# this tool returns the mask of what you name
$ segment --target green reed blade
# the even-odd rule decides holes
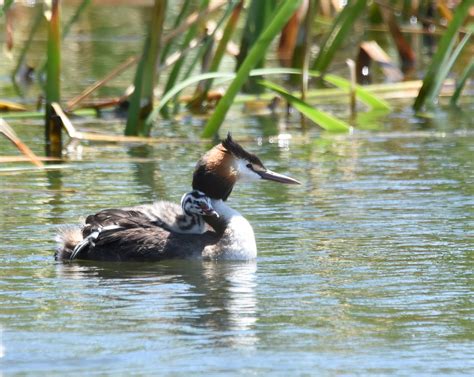
[[[348,3],[342,11],[338,15],[334,21],[330,30],[320,47],[320,51],[318,54],[316,59],[313,64],[312,69],[324,73],[327,69],[333,58],[336,52],[340,47],[352,28],[354,23],[366,7],[367,0],[358,0]]]
[[[462,51],[465,46],[472,36],[472,32],[470,32],[465,34],[463,38],[458,44],[449,58],[446,63],[442,67],[439,73],[439,80],[436,81],[433,89],[433,93],[435,97],[429,99],[432,103],[434,100],[434,98],[438,96],[441,89],[444,81],[448,75]]]
[[[236,73],[230,72],[210,72],[193,76],[177,84],[161,98],[159,103],[149,116],[146,122],[152,122],[156,119],[161,108],[172,98],[184,89],[198,82],[207,80],[220,79],[219,84],[232,80],[236,77]],[[355,88],[357,98],[364,103],[374,109],[387,110],[391,110],[390,105],[385,101],[379,98],[362,87],[357,84]],[[288,68],[264,68],[260,69],[254,69],[250,71],[249,76],[254,77],[265,75],[284,75],[282,74],[300,75],[303,73],[300,69]],[[339,88],[346,90],[350,87],[350,82],[338,76],[327,74],[323,79]],[[320,73],[313,71],[308,71],[308,75],[312,77],[320,77]]]
[[[247,56],[247,55],[259,38],[261,34],[270,23],[275,12],[278,7],[278,3],[274,0],[252,0],[248,6],[246,22],[242,31],[242,36],[240,46],[240,51],[237,57],[237,65],[236,70],[238,70],[243,63]],[[256,94],[262,91],[261,86],[257,85],[255,79],[247,79],[241,88],[243,92]],[[263,57],[255,63],[254,67],[259,68],[264,67],[265,60]]]
[[[76,9],[75,12],[64,26],[62,36],[63,39],[68,35],[72,27],[80,18],[82,14],[91,3],[91,0],[83,0]]]
[[[11,6],[13,4],[14,0],[5,0],[3,5],[0,9],[0,17],[4,15],[4,13],[8,11],[8,10]]]
[[[47,56],[47,66],[46,71],[47,75],[46,90],[46,102],[49,104],[60,101],[60,77],[61,45],[61,33],[59,0],[54,0],[51,2],[50,15],[48,25]]]
[[[450,104],[455,105],[456,105],[458,101],[464,87],[469,77],[473,76],[474,74],[474,59],[471,59],[470,63],[468,65],[459,78],[454,92],[451,98]]]
[[[317,109],[307,103],[287,92],[284,88],[269,81],[261,80],[259,84],[277,93],[290,103],[291,105],[305,116],[325,130],[331,132],[347,132],[351,130],[351,126],[343,121],[338,119],[327,113]]]
[[[82,14],[90,4],[92,0],[83,0],[79,6],[77,7],[75,12],[68,21],[65,25],[61,33],[61,39],[63,40],[66,38],[70,31],[74,23],[78,21]],[[43,62],[45,63],[38,69],[37,77],[41,78],[44,74],[47,68],[46,69],[47,62]]]
[[[167,4],[167,0],[155,0],[155,4],[153,10],[153,14],[147,37],[144,46],[142,56],[138,64],[134,82],[135,89],[131,97],[130,106],[125,131],[125,135],[149,136],[150,126],[144,121],[151,112],[153,107],[153,92],[157,75],[156,69],[161,43],[161,38],[166,10]]]
[[[279,9],[274,16],[271,22],[261,34],[251,49],[238,70],[237,75],[228,88],[226,93],[219,102],[214,112],[207,123],[201,137],[211,138],[217,132],[223,121],[235,97],[247,79],[252,68],[263,58],[266,51],[271,42],[281,30],[300,4],[302,0],[286,0],[281,4]]]
[[[24,61],[25,61],[26,55],[33,41],[33,39],[40,25],[43,20],[43,10],[38,6],[33,22],[29,31],[28,36],[22,48],[16,65],[13,71],[11,77],[14,82],[18,73]]]
[[[169,75],[163,92],[166,93],[174,86],[177,81],[184,63],[185,63],[185,57],[183,56],[175,63]],[[189,44],[197,35],[199,31],[199,24],[193,24],[188,30],[181,44],[180,49],[185,49]],[[199,7],[199,13],[208,8],[209,0],[202,0]],[[164,106],[161,110],[162,115],[166,118],[169,116],[166,108]]]
[[[54,112],[51,105],[54,102],[60,102],[60,80],[61,58],[61,34],[60,11],[60,4],[59,0],[52,0],[50,6],[46,10],[45,14],[47,15],[48,23],[47,58],[47,65],[46,70],[47,76],[45,90],[46,102],[45,125],[46,151],[46,155],[60,157],[62,152],[61,131],[61,125],[53,119]]]
[[[234,5],[231,15],[224,29],[222,38],[219,42],[211,62],[209,70],[211,72],[217,71],[221,62],[227,47],[227,45],[235,31],[244,3],[244,0],[239,0],[239,2]],[[203,102],[206,98],[209,91],[212,85],[212,78],[201,83],[197,86],[192,101],[188,104],[188,108],[195,109],[201,108]]]
[[[191,61],[188,67],[183,76],[184,77],[190,77],[194,69],[199,61],[204,59],[203,57],[210,53],[212,49],[214,42],[216,33],[220,30],[222,25],[229,16],[236,5],[236,3],[231,1],[228,5],[225,12],[221,16],[216,26],[211,35],[206,35],[204,39],[204,43],[200,47],[196,54]],[[174,113],[177,113],[177,97],[175,103]]]
[[[356,97],[361,101],[367,105],[374,109],[378,109],[391,110],[391,106],[384,100],[379,98],[366,90],[360,84],[355,86]],[[349,89],[351,85],[349,81],[342,78],[338,76],[330,74],[326,74],[322,79],[337,87],[345,89]]]
[[[183,21],[185,17],[189,12],[189,9],[191,4],[191,0],[185,0],[181,5],[179,13],[176,17],[173,24],[173,30],[177,28]],[[174,38],[169,41],[162,46],[162,51],[160,55],[160,63],[163,64],[168,56],[171,50],[171,49],[174,45],[175,40]]]
[[[455,10],[453,17],[446,30],[443,34],[439,43],[438,48],[432,59],[431,63],[425,74],[422,87],[412,107],[417,111],[421,110],[425,104],[433,104],[438,95],[444,81],[450,68],[449,66],[453,61],[450,57],[456,43],[458,32],[468,14],[469,7],[474,5],[474,0],[462,0]]]

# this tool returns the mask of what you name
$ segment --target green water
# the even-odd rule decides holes
[[[231,374],[282,375],[457,375],[474,373],[472,354],[474,337],[473,270],[473,131],[459,123],[459,129],[442,133],[433,130],[398,133],[362,133],[334,137],[315,134],[306,142],[280,147],[276,144],[245,143],[247,148],[259,154],[268,167],[302,180],[300,188],[266,183],[236,186],[229,203],[247,216],[255,230],[259,254],[257,261],[244,263],[174,261],[152,264],[58,263],[53,260],[54,236],[58,224],[75,224],[79,218],[102,208],[143,203],[159,198],[176,201],[188,189],[195,159],[209,146],[196,144],[144,146],[87,144],[71,155],[67,167],[46,172],[34,170],[1,172],[0,235],[0,313],[2,355],[0,364],[5,374],[107,374],[226,375]],[[40,127],[17,126],[32,144],[42,136]],[[258,119],[254,119],[253,133],[260,133]],[[239,137],[237,120],[232,131]]]
[[[284,117],[243,115],[237,107],[229,116],[222,132],[232,131],[236,139],[253,138],[243,146],[260,156],[267,167],[303,181],[299,187],[268,183],[237,185],[228,203],[246,216],[254,227],[258,249],[258,260],[246,263],[182,261],[155,263],[60,263],[53,260],[57,226],[78,223],[79,218],[104,208],[134,205],[165,198],[176,202],[189,188],[195,160],[212,145],[197,143],[201,122],[187,118],[156,128],[155,134],[188,138],[190,142],[149,145],[84,143],[69,150],[65,165],[44,171],[17,164],[0,165],[0,375],[173,375],[256,375],[398,375],[474,375],[473,229],[474,146],[473,103],[464,99],[462,111],[441,107],[432,118],[415,118],[407,103],[395,103],[395,113],[370,119],[371,131],[356,130],[353,134],[332,136],[313,129],[302,134],[295,116],[286,124]],[[131,28],[115,47],[99,58],[107,28],[109,10],[95,9],[86,20],[104,21],[93,42],[72,35],[65,58],[70,63],[66,69],[77,73],[68,88],[80,89],[139,47],[140,33],[132,26],[144,13],[131,12],[120,20]],[[43,152],[41,121],[10,121],[14,129],[38,154]],[[78,127],[110,131],[123,129],[123,122],[113,120],[76,121]],[[13,155],[17,153],[7,141],[0,138],[0,155]],[[293,134],[293,140],[268,143],[268,137],[283,133]],[[109,91],[116,94],[131,78],[131,74],[123,76]],[[2,88],[7,86],[6,61],[0,62]]]

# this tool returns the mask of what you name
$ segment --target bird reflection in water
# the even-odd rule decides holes
[[[178,336],[200,336],[217,347],[254,347],[258,341],[256,326],[258,310],[258,300],[256,294],[256,261],[225,262],[173,260],[159,263],[116,263],[83,261],[73,264],[57,263],[58,277],[72,283],[61,288],[72,290],[64,293],[73,298],[64,305],[70,305],[69,311],[80,310],[80,315],[95,318],[97,314],[86,311],[100,312],[101,316],[97,319],[99,327],[107,326],[118,331],[122,325],[138,331],[142,328],[148,338],[154,333],[154,325],[159,325],[159,330],[171,331]],[[78,280],[85,282],[78,285]]]

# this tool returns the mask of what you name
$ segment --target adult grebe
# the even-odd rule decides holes
[[[99,236],[103,237],[106,232],[111,231],[123,230],[128,228],[137,227],[147,228],[149,225],[159,227],[174,233],[201,234],[210,229],[208,224],[204,221],[203,215],[219,217],[212,207],[211,200],[203,193],[197,190],[194,190],[189,193],[184,194],[181,200],[181,207],[173,203],[165,201],[161,201],[148,205],[143,205],[120,209],[109,209],[103,210],[96,214],[88,217],[79,235],[79,242],[74,246],[69,259],[75,259],[84,249],[94,246]],[[69,231],[66,229],[62,234],[67,235]]]
[[[147,211],[137,210],[138,206],[131,210],[123,209],[105,210],[88,217],[82,229],[76,228],[63,231],[58,237],[60,245],[55,255],[58,260],[81,259],[118,261],[152,261],[164,259],[198,257],[208,259],[226,259],[243,260],[255,258],[257,251],[253,229],[247,220],[239,213],[224,203],[230,194],[235,183],[240,180],[246,181],[267,180],[289,184],[300,184],[295,179],[267,170],[257,156],[249,153],[233,140],[229,134],[226,139],[206,153],[199,161],[193,175],[193,189],[205,194],[201,199],[205,200],[211,198],[201,217],[213,228],[201,234],[180,233],[165,225],[151,219]],[[170,218],[160,214],[156,214],[159,219]]]

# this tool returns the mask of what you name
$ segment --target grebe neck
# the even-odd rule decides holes
[[[244,260],[254,259],[257,254],[256,244],[253,229],[249,222],[237,211],[226,204],[223,200],[217,199],[211,199],[212,205],[219,216],[218,218],[214,217],[204,217],[206,222],[221,236],[217,244],[206,247],[203,253],[203,257],[209,259],[221,259]]]

